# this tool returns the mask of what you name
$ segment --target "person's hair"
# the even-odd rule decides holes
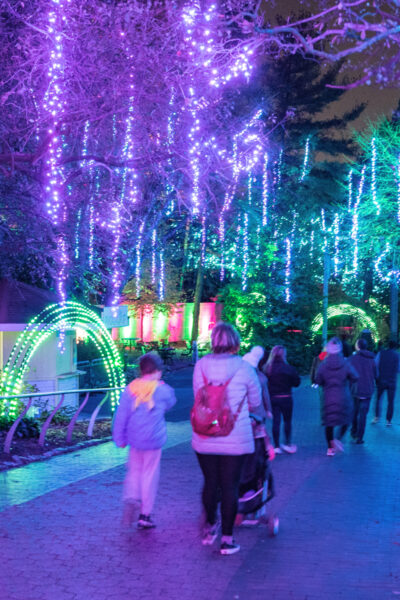
[[[240,337],[238,332],[230,323],[220,322],[216,324],[211,333],[211,344],[213,353],[219,354],[236,351],[240,345]]]
[[[270,374],[274,363],[277,359],[286,362],[286,350],[284,346],[280,345],[277,345],[272,348],[267,361],[265,365],[264,369],[267,375]]]
[[[264,354],[262,358],[260,360],[258,364],[258,369],[264,372],[267,361],[270,353],[269,350],[265,349],[264,350]]]
[[[356,348],[359,350],[366,350],[367,348],[367,343],[365,339],[363,338],[359,338],[356,343]]]
[[[151,374],[157,371],[162,371],[163,367],[163,362],[161,358],[157,353],[153,352],[149,352],[149,353],[142,355],[139,360],[139,367],[141,375],[146,375]]]
[[[389,349],[397,349],[398,345],[396,341],[394,340],[390,340],[388,345],[389,347]]]

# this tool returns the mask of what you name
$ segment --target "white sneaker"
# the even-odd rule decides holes
[[[335,449],[333,448],[328,448],[327,452],[327,456],[335,456]]]
[[[391,421],[387,421],[386,424],[387,427],[393,426],[392,425]]]
[[[281,447],[275,447],[274,449],[275,455],[278,454],[283,454],[283,449],[282,451]]]
[[[281,448],[287,453],[292,454],[297,452],[297,446],[295,445],[288,445],[282,444]]]
[[[372,421],[371,420],[371,424],[374,424],[372,425],[379,423],[379,417],[374,417]]]
[[[332,442],[333,446],[335,450],[340,452],[344,452],[344,448],[343,444],[340,440],[336,439],[335,438]]]
[[[219,530],[219,522],[217,522],[213,525],[206,524],[203,531],[202,538],[202,545],[212,545],[218,536]]]

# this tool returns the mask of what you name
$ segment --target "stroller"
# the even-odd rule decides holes
[[[279,530],[279,518],[275,515],[266,516],[266,504],[275,496],[273,475],[269,466],[267,450],[264,437],[255,438],[255,450],[254,454],[248,455],[243,466],[239,490],[239,498],[238,513],[236,519],[236,525],[256,525],[260,523],[266,523],[271,535],[277,535]]]

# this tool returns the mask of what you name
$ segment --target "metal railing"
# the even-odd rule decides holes
[[[87,432],[87,437],[92,437],[94,425],[101,408],[108,399],[110,392],[117,390],[123,390],[125,387],[111,387],[107,388],[90,388],[70,390],[62,390],[54,392],[43,392],[0,396],[0,403],[5,400],[20,399],[28,399],[23,411],[18,416],[10,428],[6,436],[4,444],[4,452],[9,454],[10,452],[12,441],[19,424],[33,404],[35,399],[41,397],[60,396],[60,399],[42,425],[39,437],[38,444],[41,448],[44,446],[46,434],[49,428],[54,416],[61,407],[67,394],[77,394],[86,393],[85,398],[70,420],[67,430],[66,438],[66,442],[70,443],[72,439],[73,431],[79,415],[87,403],[91,392],[106,392],[105,395],[97,405],[90,417]]]

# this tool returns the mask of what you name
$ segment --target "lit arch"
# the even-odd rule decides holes
[[[351,316],[361,322],[364,327],[370,330],[374,338],[378,340],[378,330],[376,325],[372,318],[362,309],[348,304],[340,304],[338,305],[329,306],[327,312],[328,319],[338,316],[343,315]],[[321,312],[314,319],[311,325],[311,329],[315,335],[317,333],[321,330],[323,323],[323,317]]]
[[[24,377],[32,357],[40,345],[55,331],[80,328],[86,331],[89,338],[95,345],[104,363],[109,387],[123,387],[125,383],[122,361],[116,346],[104,324],[96,313],[83,305],[73,301],[68,301],[63,304],[54,304],[47,307],[32,320],[18,337],[4,368],[1,380],[3,395],[14,395],[22,392]],[[6,412],[11,416],[16,416],[17,400],[10,400],[9,404],[2,406],[2,414]],[[116,406],[119,396],[119,390],[113,390],[110,394],[112,408]]]

